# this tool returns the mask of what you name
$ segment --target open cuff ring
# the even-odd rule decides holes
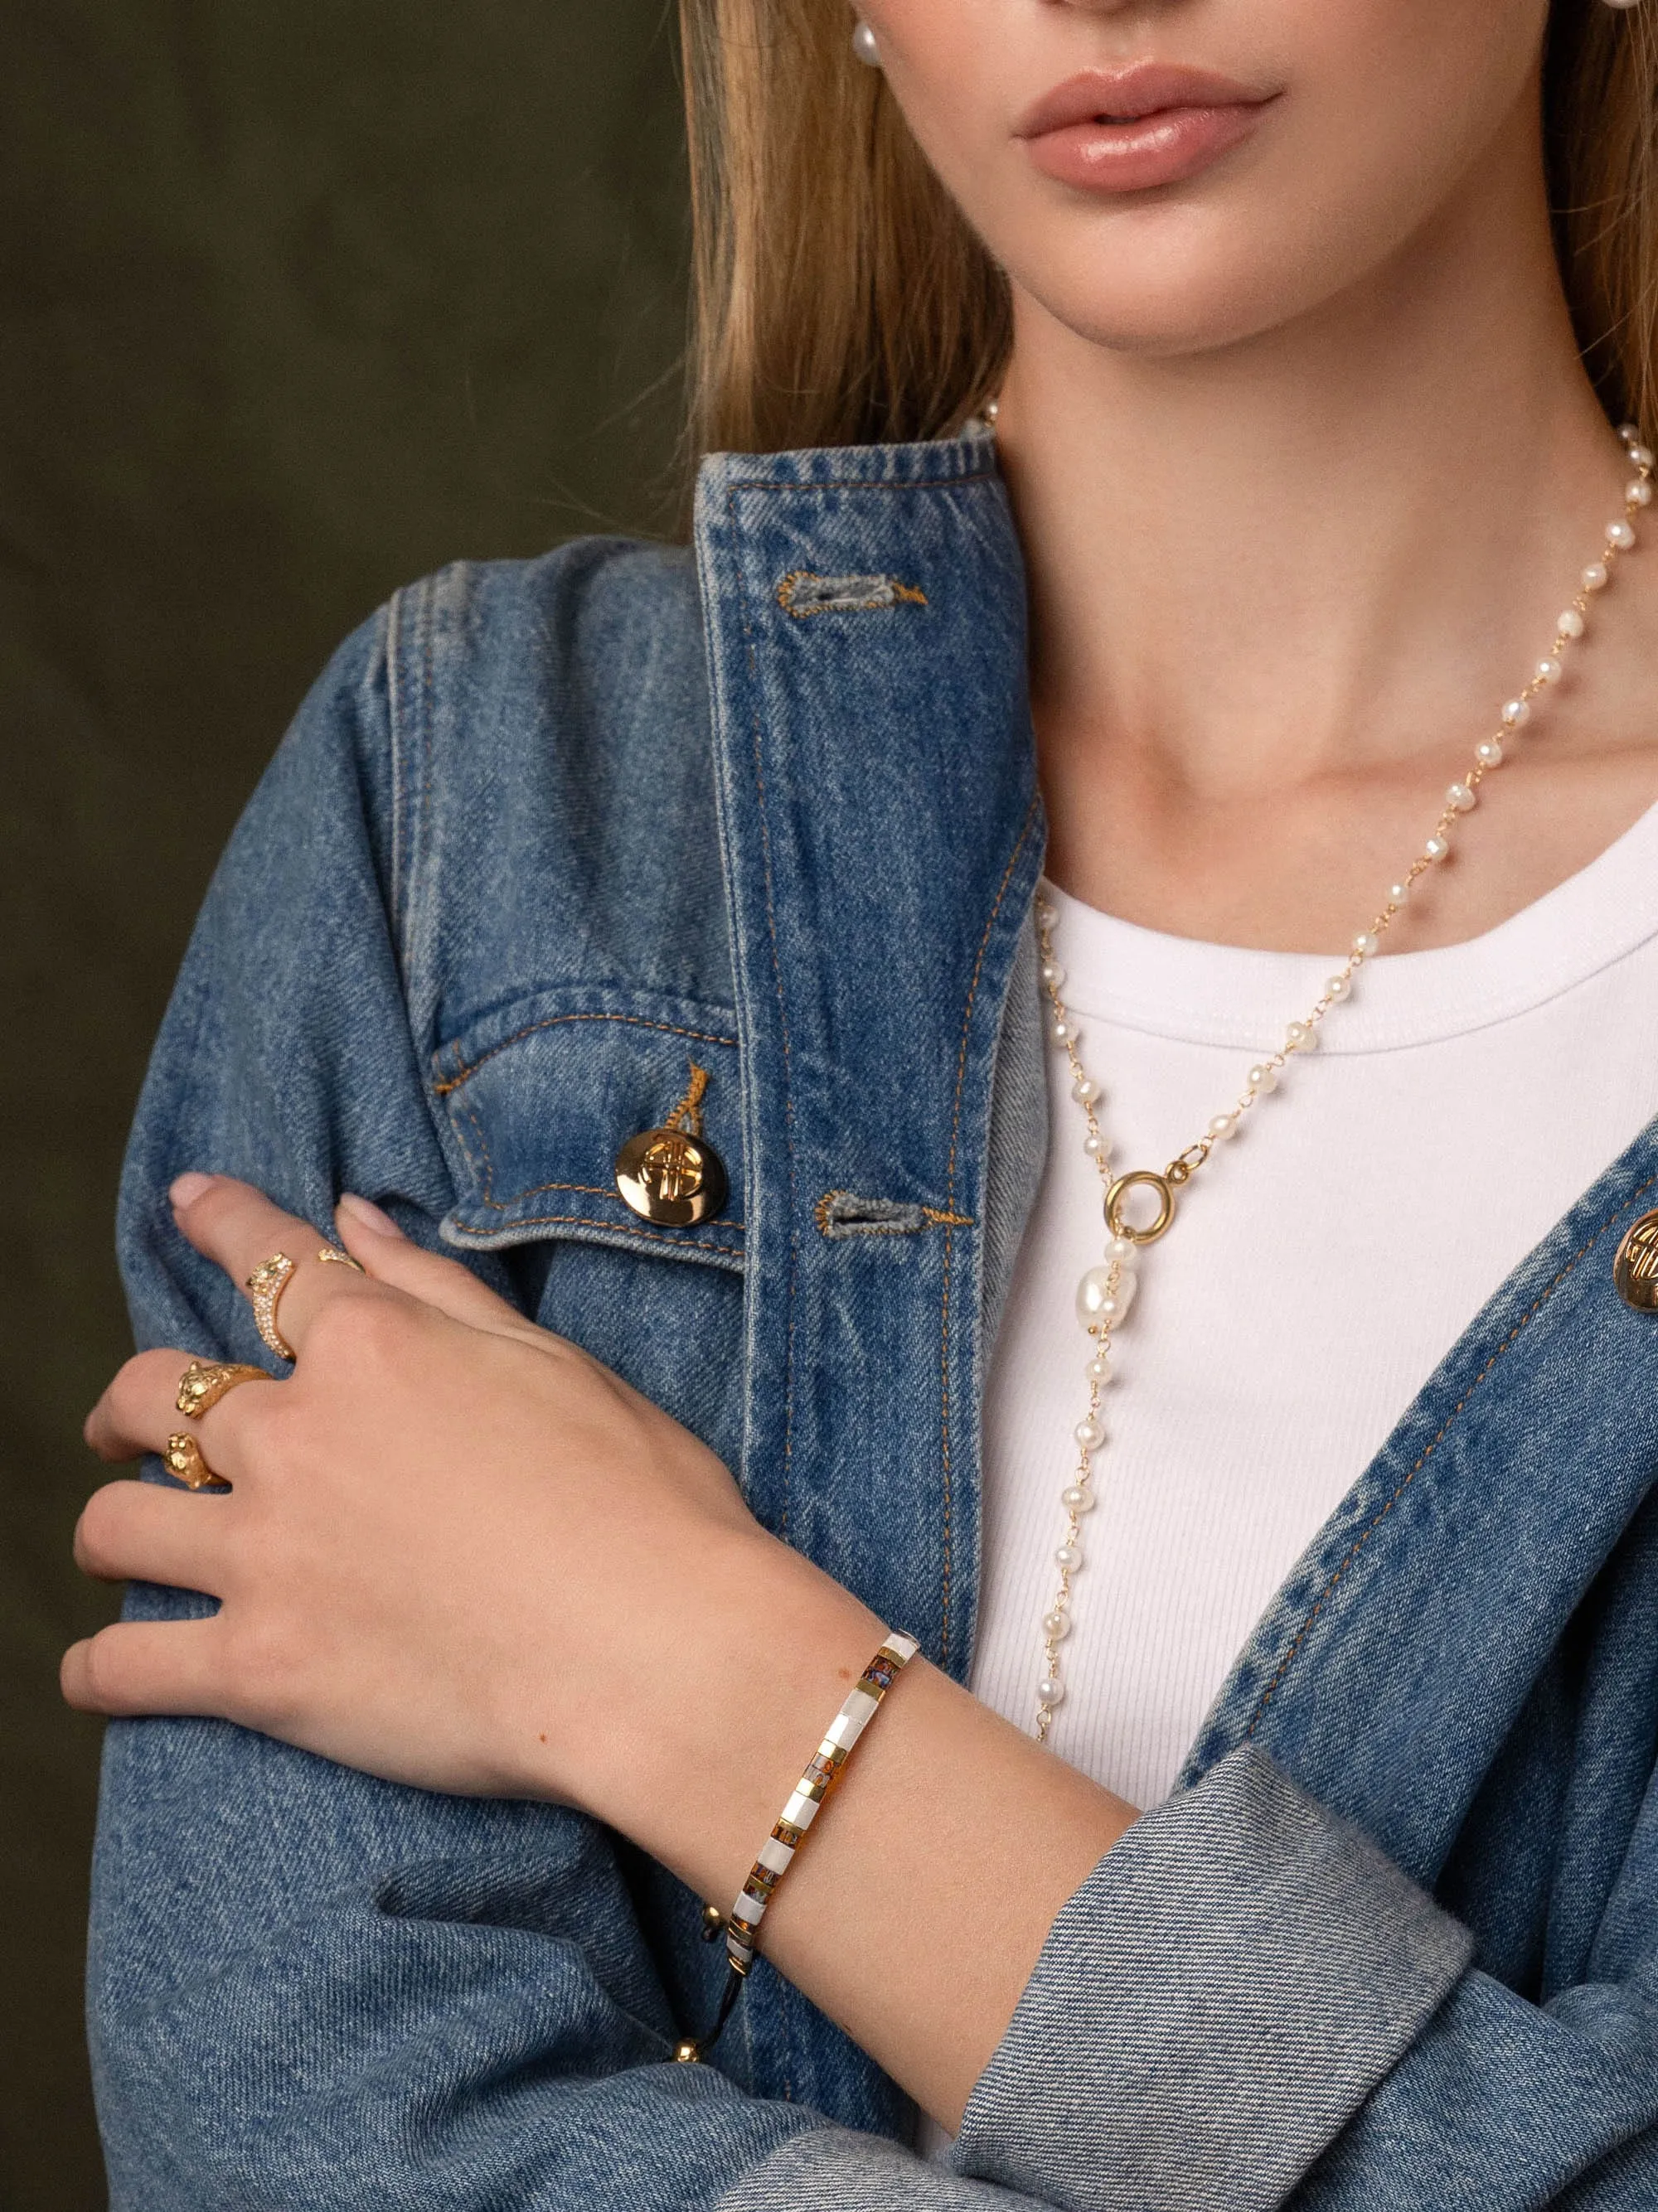
[[[283,1335],[277,1323],[277,1310],[283,1291],[296,1269],[296,1263],[286,1253],[277,1252],[259,1265],[247,1279],[245,1286],[251,1297],[254,1321],[264,1343],[283,1359],[293,1363],[297,1356]],[[326,1244],[315,1255],[319,1261],[342,1265],[361,1274],[367,1273],[360,1262],[347,1253]]]
[[[197,1421],[231,1390],[246,1382],[274,1380],[263,1368],[247,1364],[194,1360],[186,1368],[180,1382],[175,1401],[177,1410],[186,1418]]]
[[[209,1467],[195,1437],[188,1432],[177,1432],[169,1437],[162,1459],[168,1472],[192,1490],[226,1489],[231,1487]]]
[[[281,1334],[277,1319],[277,1306],[283,1291],[296,1270],[296,1262],[284,1253],[277,1252],[260,1264],[247,1279],[245,1286],[251,1298],[253,1317],[262,1341],[281,1358],[292,1364],[296,1354]]]

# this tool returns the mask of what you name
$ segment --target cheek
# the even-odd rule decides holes
[[[1548,0],[1204,0],[1150,27],[1080,8],[978,0],[878,0],[890,82],[926,155],[1015,284],[1070,329],[1101,343],[1147,352],[1197,350],[1278,326],[1364,280],[1483,177],[1514,198],[1536,179],[1535,83]],[[1164,55],[1285,89],[1252,140],[1192,184],[1110,201],[1069,192],[1035,173],[1009,127],[1022,106],[1080,66],[1137,58]]]

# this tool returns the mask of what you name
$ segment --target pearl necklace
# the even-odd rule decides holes
[[[1272,1092],[1294,1057],[1314,1048],[1320,1024],[1351,992],[1355,980],[1408,901],[1418,878],[1449,856],[1456,828],[1476,805],[1483,780],[1504,763],[1504,745],[1531,720],[1533,701],[1561,680],[1566,652],[1585,635],[1591,600],[1607,586],[1617,560],[1636,546],[1634,517],[1652,502],[1655,457],[1635,425],[1624,424],[1618,434],[1635,474],[1625,488],[1624,515],[1607,526],[1602,556],[1582,569],[1578,592],[1558,618],[1551,647],[1524,687],[1501,708],[1500,730],[1478,744],[1467,775],[1448,787],[1439,821],[1369,925],[1353,939],[1346,958],[1303,1018],[1289,1023],[1282,1045],[1248,1069],[1244,1089],[1232,1107],[1211,1118],[1204,1133],[1159,1172],[1141,1169],[1115,1176],[1096,1110],[1103,1095],[1079,1055],[1080,1032],[1060,994],[1065,975],[1054,954],[1055,908],[1039,893],[1035,907],[1041,981],[1050,1008],[1049,1034],[1070,1064],[1071,1091],[1087,1121],[1084,1151],[1100,1177],[1107,1242],[1105,1261],[1087,1270],[1077,1289],[1077,1313],[1092,1346],[1086,1369],[1088,1407],[1073,1433],[1079,1456],[1072,1480],[1060,1495],[1066,1518],[1064,1537],[1055,1553],[1059,1585],[1041,1622],[1045,1671],[1037,1686],[1036,1739],[1045,1742],[1065,1691],[1059,1648],[1071,1631],[1075,1580],[1083,1564],[1082,1522],[1094,1505],[1094,1461],[1106,1437],[1100,1413],[1116,1336],[1134,1301],[1138,1255],[1165,1235],[1175,1218],[1179,1194],[1263,1097]]]

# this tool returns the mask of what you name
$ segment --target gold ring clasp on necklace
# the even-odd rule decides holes
[[[1105,1222],[1111,1235],[1140,1247],[1154,1243],[1165,1234],[1174,1218],[1176,1200],[1173,1186],[1169,1176],[1149,1170],[1133,1170],[1117,1178],[1108,1186],[1104,1200]],[[1130,1223],[1124,1213],[1124,1202],[1133,1191],[1143,1188],[1156,1193],[1158,1209],[1155,1220],[1141,1228]]]

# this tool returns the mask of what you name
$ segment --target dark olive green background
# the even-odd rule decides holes
[[[686,224],[674,37],[664,0],[9,0],[0,23],[0,945],[9,1074],[0,1325],[5,1413],[0,1588],[0,2204],[8,2212],[89,2212],[104,2202],[81,2032],[82,1933],[99,1730],[56,1702],[58,1654],[113,1609],[68,1565],[70,1531],[95,1471],[77,1439],[81,1414],[128,1346],[109,1228],[119,1152],[151,1036],[214,855],[300,696],[335,643],[395,586],[453,556],[526,554],[585,529],[672,527]]]

